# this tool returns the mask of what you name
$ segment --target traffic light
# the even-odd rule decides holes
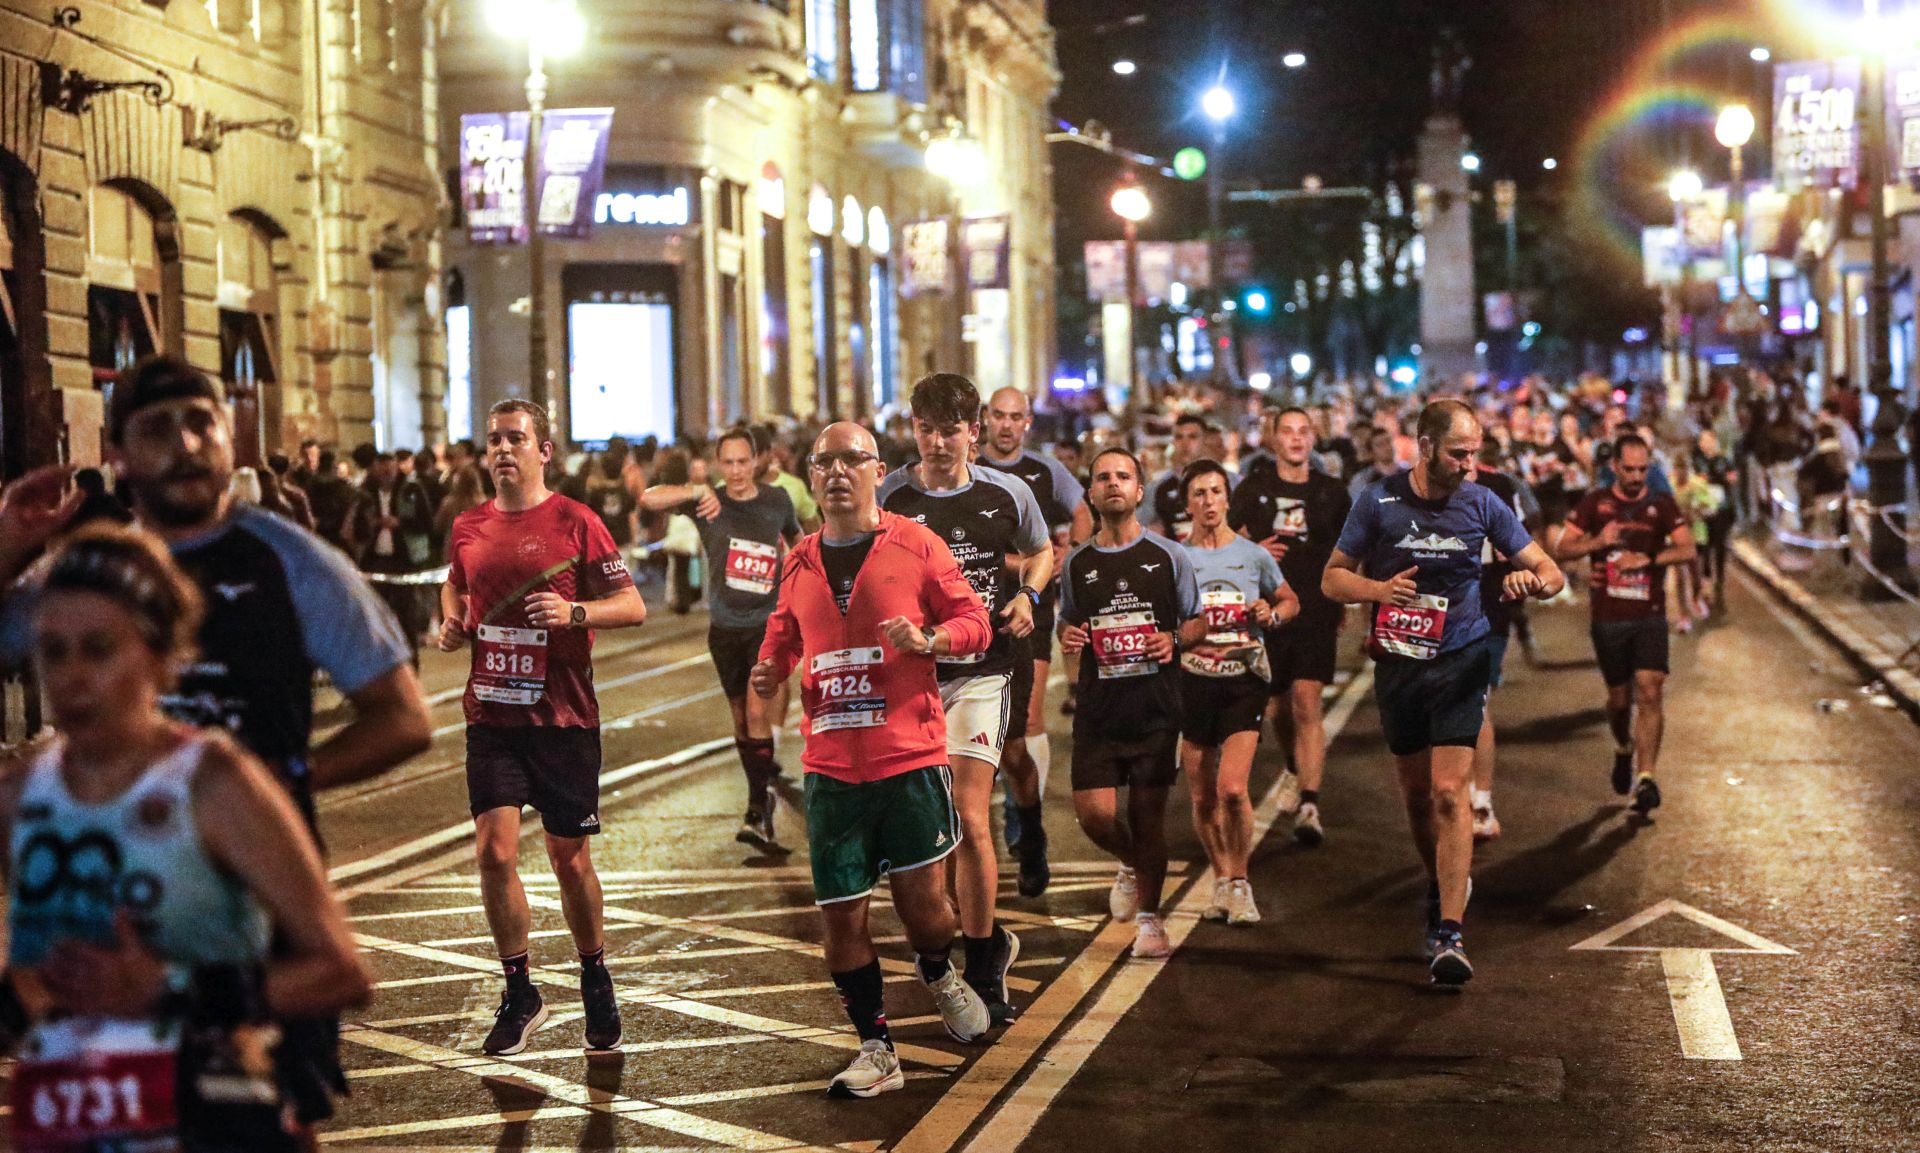
[[[1244,296],[1244,307],[1251,313],[1257,315],[1267,315],[1271,309],[1271,298],[1266,290],[1258,288],[1248,289]]]

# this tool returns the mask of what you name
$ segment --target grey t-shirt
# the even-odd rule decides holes
[[[728,629],[761,629],[776,605],[781,572],[781,544],[797,540],[801,529],[789,495],[776,486],[761,483],[754,498],[743,501],[729,497],[724,488],[715,490],[722,509],[712,521],[693,517],[704,546],[710,572],[706,579],[711,626]]]

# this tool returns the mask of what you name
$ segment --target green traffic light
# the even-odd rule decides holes
[[[1201,178],[1207,170],[1207,159],[1205,154],[1200,148],[1189,147],[1178,150],[1173,159],[1173,170],[1180,179],[1191,181]]]

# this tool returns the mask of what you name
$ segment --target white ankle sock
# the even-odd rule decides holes
[[[1040,794],[1044,797],[1050,773],[1051,759],[1050,735],[1044,733],[1037,735],[1031,735],[1026,738],[1027,750],[1034,763]]]

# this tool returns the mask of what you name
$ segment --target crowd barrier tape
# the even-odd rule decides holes
[[[447,581],[451,565],[442,565],[437,568],[409,573],[364,573],[366,580],[371,584],[397,586],[437,586]],[[652,542],[627,547],[623,552],[630,566],[644,562],[663,550],[660,542]]]

